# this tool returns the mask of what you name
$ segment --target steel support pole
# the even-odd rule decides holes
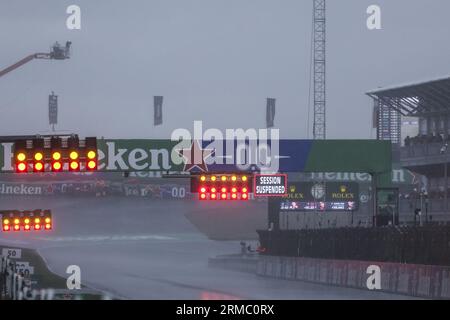
[[[444,180],[445,178],[444,185],[444,206],[445,214],[447,214],[448,210],[448,171],[447,162],[445,162],[444,165]]]
[[[372,227],[376,227],[377,225],[377,175],[376,173],[372,173],[372,197]]]

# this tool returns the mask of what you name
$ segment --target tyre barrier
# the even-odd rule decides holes
[[[336,286],[355,288],[368,290],[367,282],[370,275],[368,271],[368,266],[378,266],[380,270],[380,279],[381,287],[380,291],[417,297],[433,299],[450,299],[450,267],[380,262],[341,260],[335,260],[295,257],[264,256],[260,256],[256,266],[256,275],[283,279],[304,281]]]

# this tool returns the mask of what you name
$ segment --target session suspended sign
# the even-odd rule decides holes
[[[254,174],[254,196],[277,196],[281,197],[287,195],[287,174]]]

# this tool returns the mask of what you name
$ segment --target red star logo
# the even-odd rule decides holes
[[[192,169],[197,168],[203,172],[208,171],[208,167],[206,163],[205,164],[205,159],[209,158],[213,154],[213,149],[202,149],[199,140],[193,140],[190,149],[185,149],[177,150],[177,153],[184,158],[184,171],[191,171]]]

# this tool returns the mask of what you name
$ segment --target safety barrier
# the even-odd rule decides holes
[[[268,255],[287,256],[307,257],[323,259],[393,262],[416,264],[450,266],[450,225],[434,226],[415,227],[411,226],[397,227],[367,228],[347,228],[303,230],[258,231],[261,246],[265,248]]]
[[[16,262],[1,255],[0,278],[0,299],[23,300],[52,300],[54,296],[54,290],[50,289],[32,290],[29,279],[22,274],[16,272]]]
[[[31,196],[119,196],[148,198],[167,199],[190,199],[192,195],[188,184],[184,183],[174,184],[176,183],[153,183],[151,182],[129,183],[125,181],[116,181],[102,180],[101,182],[86,178],[85,180],[63,181],[38,181],[34,182],[18,181],[0,181],[0,196],[20,196],[24,195]]]
[[[252,273],[254,274],[256,271],[257,261],[257,256],[247,255],[248,256],[236,255],[219,255],[221,256],[211,257],[208,260],[208,265],[211,267],[221,268],[226,269],[243,272]]]
[[[368,267],[374,265],[380,267],[381,285],[381,291],[418,297],[434,299],[450,299],[450,267],[440,266],[432,266],[413,264],[404,264],[396,263],[322,259],[295,257],[260,256],[256,268],[256,273],[261,276],[318,283],[330,285],[363,289],[368,290],[367,281],[371,273],[368,273]]]
[[[16,272],[16,261],[3,256],[1,256],[0,273],[0,300],[4,299],[9,300],[56,300],[60,296],[62,296],[64,300],[66,296],[75,297],[75,299],[79,299],[81,295],[88,295],[97,296],[100,294],[96,291],[87,289],[74,291],[72,290],[51,289],[53,288],[36,290],[31,288],[31,282],[29,278],[20,273]],[[112,298],[109,294],[103,293],[100,298],[103,300],[111,300]]]

